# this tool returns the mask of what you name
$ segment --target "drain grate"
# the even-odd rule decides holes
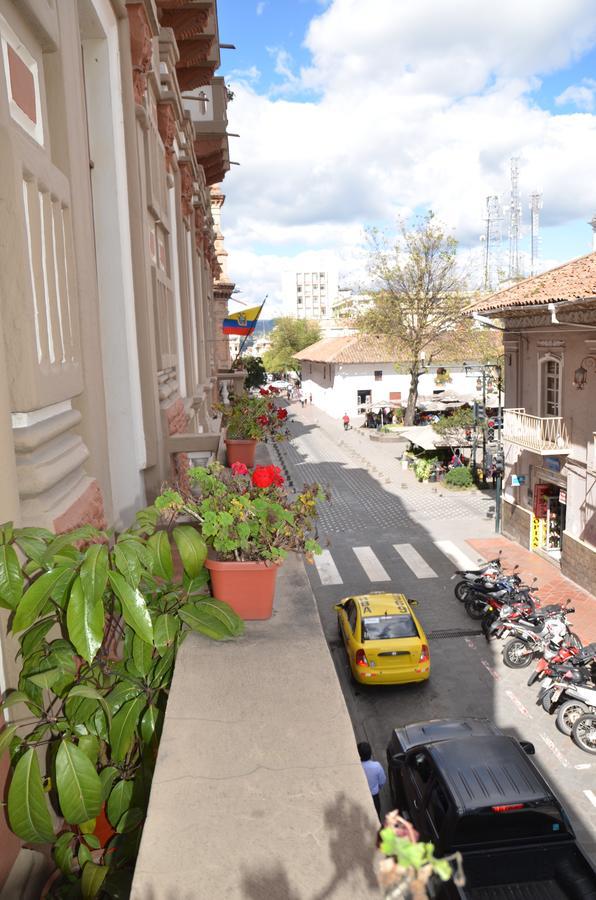
[[[439,630],[428,633],[429,639],[443,639],[472,636],[483,636],[483,633],[481,629],[448,629],[446,630]]]

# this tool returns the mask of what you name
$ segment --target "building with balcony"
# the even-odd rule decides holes
[[[505,410],[503,428],[505,466],[502,518],[504,533],[559,565],[564,573],[592,592],[596,578],[596,252],[524,281],[481,300],[474,308],[474,314],[504,329]]]
[[[71,2],[4,0],[0,5],[0,297],[0,466],[0,522],[42,526],[60,533],[83,523],[121,528],[132,522],[135,511],[149,503],[166,480],[184,478],[191,454],[207,456],[217,450],[220,432],[212,404],[219,398],[218,379],[230,363],[228,340],[220,332],[233,286],[226,273],[220,214],[224,198],[218,186],[229,167],[226,108],[228,97],[223,79],[215,77],[220,52],[216,0],[78,0]],[[15,683],[15,648],[6,637],[7,610],[0,610],[0,690]],[[21,845],[7,829],[0,813],[0,889]],[[0,769],[0,789],[4,795],[6,756]]]

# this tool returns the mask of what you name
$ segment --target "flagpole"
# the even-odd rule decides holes
[[[233,360],[231,368],[233,369],[237,361],[240,357],[245,344],[247,340],[255,329],[257,324],[262,310],[265,303],[267,299],[268,295],[265,296],[259,308],[255,322],[255,328],[250,332],[245,335],[241,344],[238,352],[234,360]]]

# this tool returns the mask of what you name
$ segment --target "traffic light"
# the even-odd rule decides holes
[[[492,419],[487,421],[487,441],[494,441],[495,427],[495,423]]]
[[[483,426],[486,421],[486,409],[484,405],[475,401],[473,406],[474,424],[477,425]]]
[[[505,463],[503,450],[498,449],[494,452],[492,461],[496,472],[501,475],[504,471]]]

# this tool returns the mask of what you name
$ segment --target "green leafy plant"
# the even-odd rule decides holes
[[[261,357],[256,357],[248,356],[242,358],[241,363],[247,374],[244,382],[244,386],[246,390],[253,388],[258,388],[265,384],[267,379],[267,373],[262,361]]]
[[[451,469],[445,474],[444,482],[451,487],[466,488],[472,486],[473,482],[473,479],[471,471],[467,466],[459,466]]]
[[[156,501],[156,506],[173,521],[180,513],[198,522],[204,539],[220,560],[253,561],[275,561],[283,559],[289,551],[311,554],[321,552],[319,545],[310,535],[314,532],[318,502],[327,496],[318,484],[306,485],[295,497],[291,497],[286,489],[279,468],[275,466],[256,467],[251,476],[246,466],[236,462],[230,470],[217,463],[212,463],[208,466],[191,469],[188,474],[195,489],[194,494],[184,495],[171,491],[164,492]]]
[[[179,524],[171,533],[183,569],[178,573],[170,535],[156,529],[160,512],[151,506],[138,513],[133,528],[116,535],[86,526],[58,536],[42,528],[13,528],[9,522],[0,528],[0,605],[10,611],[9,628],[19,645],[20,672],[17,687],[4,695],[0,709],[10,711],[12,721],[0,732],[0,754],[10,752],[12,775],[6,803],[10,827],[24,842],[51,844],[53,857],[63,876],[51,892],[53,897],[125,896],[140,839],[177,650],[190,630],[223,641],[241,635],[244,625],[228,605],[206,595],[206,544],[193,526]]]
[[[422,481],[426,481],[429,479],[430,475],[438,461],[438,457],[433,457],[430,459],[418,459],[415,465],[414,470],[417,480]]]
[[[387,900],[425,900],[429,895],[427,890],[432,879],[437,878],[445,883],[453,878],[455,884],[461,886],[465,883],[461,862],[461,855],[457,853],[447,858],[438,858],[434,856],[434,844],[418,841],[419,836],[412,824],[400,816],[397,811],[391,811],[385,818],[384,827],[380,829],[377,842],[380,855],[377,865],[377,878]]]
[[[234,398],[230,404],[221,406],[227,431],[227,438],[235,440],[252,440],[265,441],[269,439],[279,441],[286,439],[286,428],[287,412],[285,408],[276,406],[274,399],[278,392],[273,388],[261,389],[258,397],[245,396]]]

